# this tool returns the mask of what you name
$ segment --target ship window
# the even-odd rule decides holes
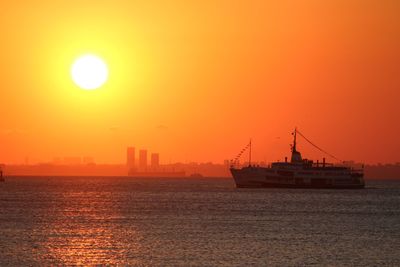
[[[278,171],[277,173],[282,176],[293,176],[293,172],[289,171]]]

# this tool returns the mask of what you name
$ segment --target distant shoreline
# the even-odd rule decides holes
[[[125,165],[121,164],[98,164],[64,165],[45,164],[27,165],[8,165],[2,164],[3,174],[6,177],[10,177],[14,176],[19,177],[23,176],[32,177],[44,176],[69,177],[128,177],[129,168]],[[230,178],[231,176],[228,164],[200,163],[174,163],[170,164],[160,165],[160,169],[154,170],[157,172],[184,172],[186,178],[190,178],[191,175],[195,174],[199,174],[205,177],[219,177]],[[367,165],[364,166],[364,178],[367,180],[396,180],[400,179],[400,163],[396,163],[394,164],[389,164]],[[148,172],[154,172],[150,168]],[[147,175],[142,176],[147,177]]]
[[[232,179],[232,176],[211,176],[195,177],[187,176],[173,177],[151,176],[139,176],[117,175],[53,175],[49,174],[39,175],[32,175],[26,174],[20,175],[12,175],[8,175],[4,178],[125,178],[134,180],[135,179],[192,179]],[[368,178],[368,177],[364,180],[371,181],[383,181],[400,180],[400,177],[392,178],[393,177],[385,178]]]

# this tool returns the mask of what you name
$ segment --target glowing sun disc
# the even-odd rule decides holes
[[[72,79],[76,85],[83,89],[87,90],[91,90],[96,89],[100,87],[107,81],[108,77],[108,69],[106,63],[100,58],[96,56],[92,55],[86,55],[77,59],[73,64],[71,69],[71,73]]]

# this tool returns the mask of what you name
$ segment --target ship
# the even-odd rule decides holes
[[[235,163],[238,157],[231,163],[230,170],[237,188],[299,188],[322,189],[361,189],[365,187],[363,167],[358,169],[350,166],[342,165],[336,165],[329,163],[323,158],[322,162],[303,159],[301,154],[297,149],[297,141],[296,139],[298,134],[315,147],[333,157],[334,156],[326,152],[315,145],[295,128],[293,133],[294,138],[291,147],[291,156],[290,163],[286,156],[284,162],[274,162],[265,167],[251,164],[251,141],[241,152],[249,150],[249,164],[244,167],[237,167]]]

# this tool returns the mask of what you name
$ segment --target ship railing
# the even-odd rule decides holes
[[[312,162],[312,167],[331,167],[336,165],[334,163],[330,163],[324,162],[326,163],[320,162]]]
[[[229,164],[229,168],[240,169],[240,168],[251,167],[260,167],[269,168],[271,167],[271,163],[267,163],[261,162],[263,163],[256,162],[251,164],[245,163],[238,163],[232,162]]]

